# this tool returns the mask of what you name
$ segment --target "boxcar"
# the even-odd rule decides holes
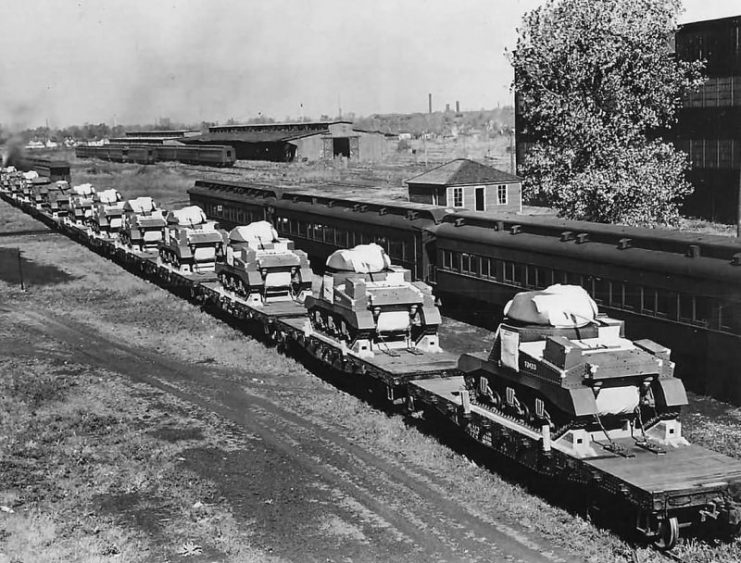
[[[41,176],[48,178],[52,181],[71,181],[70,165],[67,161],[55,159],[51,159],[31,157],[23,157],[14,163],[19,169],[24,171],[35,170]]]

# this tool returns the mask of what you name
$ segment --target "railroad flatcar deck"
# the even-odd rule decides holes
[[[411,380],[426,377],[444,377],[457,371],[457,356],[446,352],[424,352],[417,350],[394,349],[386,352],[377,351],[373,357],[361,357],[345,346],[329,337],[312,330],[306,318],[280,319],[278,326],[283,338],[296,342],[313,356],[333,365],[338,370],[349,373],[367,374],[386,383],[389,388],[389,397],[393,399],[395,394],[399,394],[401,387]]]

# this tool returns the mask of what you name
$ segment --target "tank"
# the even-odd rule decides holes
[[[95,233],[108,238],[115,238],[118,234],[123,224],[123,209],[124,205],[121,195],[117,190],[112,188],[97,192],[93,196],[93,203],[91,213],[87,220],[88,224]]]
[[[167,224],[163,210],[158,209],[152,197],[139,197],[125,201],[123,208],[123,222],[119,237],[122,244],[140,251],[157,250],[164,236],[165,229]]]
[[[631,341],[624,337],[624,322],[600,314],[596,304],[581,286],[554,285],[544,290],[518,293],[504,308],[505,319],[496,332],[494,345],[489,355],[465,354],[458,360],[469,392],[480,403],[502,411],[524,423],[540,429],[545,425],[556,438],[567,430],[576,428],[606,433],[611,430],[630,429],[641,434],[658,422],[676,420],[680,407],[687,404],[687,397],[682,381],[674,377],[674,364],[670,359],[670,350],[650,340]]]
[[[69,193],[70,189],[68,182],[64,180],[60,180],[51,184],[48,188],[46,201],[42,204],[42,208],[47,209],[55,217],[66,217],[70,210],[70,197]]]
[[[339,250],[329,256],[319,293],[307,297],[305,303],[313,329],[332,338],[362,357],[372,357],[379,352],[395,355],[394,349],[402,349],[441,352],[437,332],[442,318],[434,302],[430,287],[422,282],[411,282],[411,272],[407,269],[392,265],[389,258],[379,244],[358,245],[350,250]]]
[[[92,216],[92,209],[94,200],[95,188],[89,183],[77,185],[72,187],[69,193],[70,197],[70,210],[68,216],[68,221],[78,225],[83,225],[87,223],[88,218]]]
[[[280,237],[269,221],[258,221],[245,226],[238,226],[229,232],[224,262],[216,264],[216,272],[223,286],[245,297],[251,303],[259,305],[269,302],[295,300],[302,302],[311,291],[312,275],[308,258],[305,252],[295,249],[293,241]]]
[[[189,272],[214,271],[216,262],[222,258],[224,241],[222,231],[218,230],[215,222],[209,221],[201,208],[197,206],[190,206],[178,210],[170,211],[166,217],[167,226],[165,230],[165,236],[159,246],[159,254],[161,262],[170,265],[180,271]]]

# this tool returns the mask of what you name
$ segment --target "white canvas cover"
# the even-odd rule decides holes
[[[190,206],[171,211],[168,215],[167,221],[171,223],[175,222],[180,225],[186,225],[193,226],[200,225],[207,222],[207,217],[201,208],[197,206]]]
[[[101,191],[96,194],[99,202],[106,204],[114,204],[121,201],[121,197],[118,191],[113,188],[109,188],[109,189]]]
[[[33,171],[28,171],[23,173],[23,177],[27,180],[31,180],[39,178],[39,174],[35,171],[31,170]]]
[[[74,194],[80,196],[90,196],[95,193],[95,189],[92,184],[88,183],[78,185],[74,186],[71,189]]]
[[[357,273],[367,273],[380,272],[390,267],[391,263],[390,259],[381,246],[374,243],[359,245],[351,249],[345,249],[336,251],[328,257],[326,264],[327,266],[337,270],[353,271]]]
[[[125,209],[132,211],[136,213],[150,213],[156,209],[156,206],[152,198],[147,196],[142,196],[134,199],[131,199],[126,202]]]
[[[516,321],[532,324],[547,325],[555,327],[572,328],[582,327],[594,321],[598,311],[597,305],[583,288],[578,286],[556,284],[540,291],[535,291],[518,293],[506,306],[504,310],[505,316]]]
[[[271,223],[267,221],[257,221],[245,226],[240,226],[236,227],[230,232],[229,237],[230,241],[237,242],[257,242],[272,242],[279,238],[277,231],[273,227]]]
[[[4,171],[7,173],[14,173],[17,171],[15,167],[13,166],[9,166],[4,169]]]

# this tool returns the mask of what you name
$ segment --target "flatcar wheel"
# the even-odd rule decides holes
[[[654,542],[655,547],[661,550],[670,550],[675,547],[679,537],[679,525],[677,517],[670,517],[661,521],[659,525],[658,536]]]

